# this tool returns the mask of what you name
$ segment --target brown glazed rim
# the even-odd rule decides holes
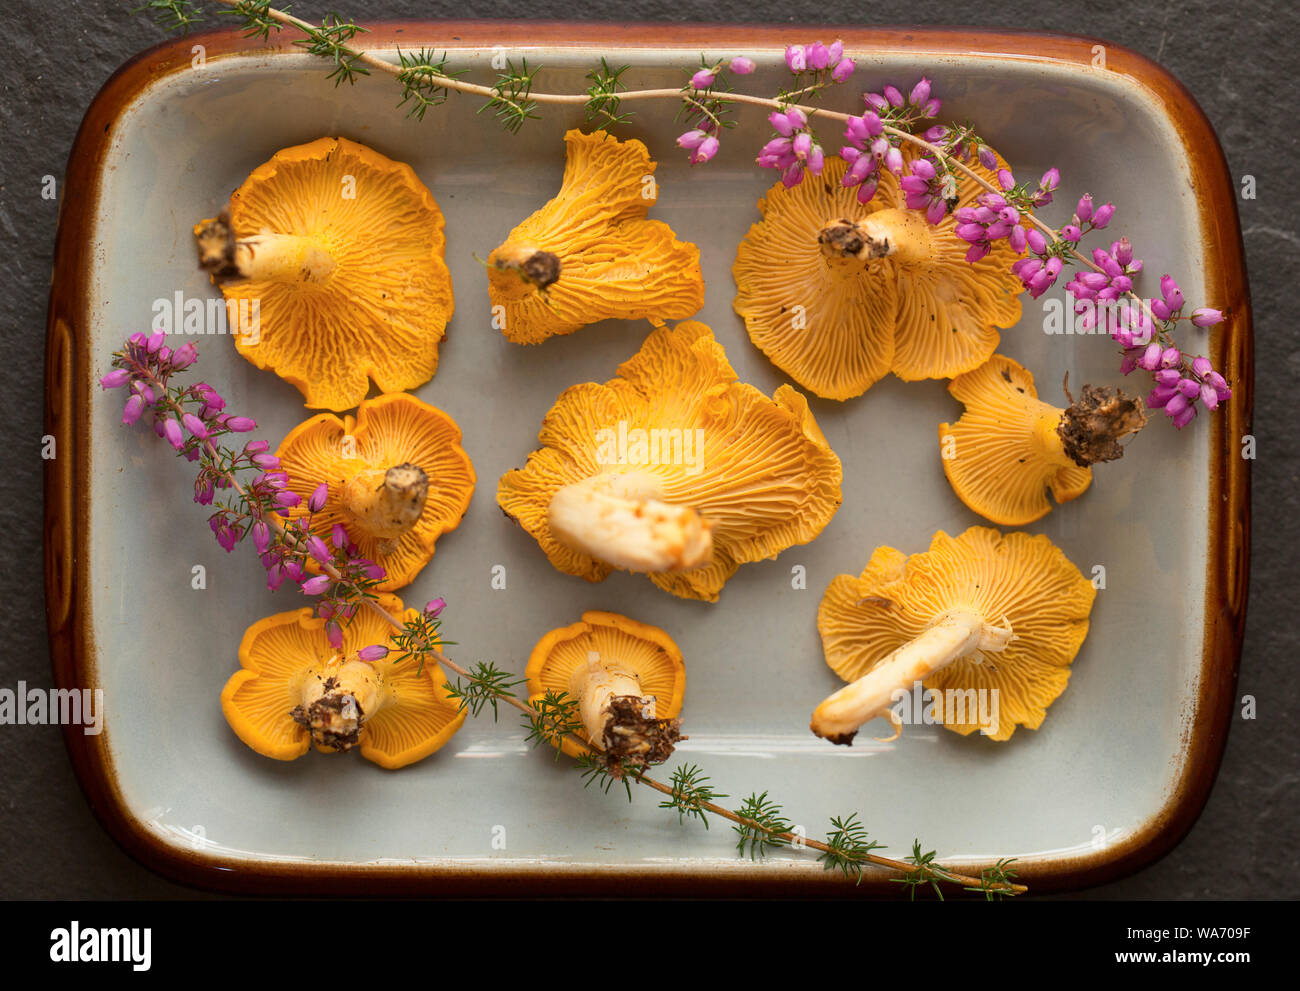
[[[1184,730],[1186,751],[1181,772],[1161,811],[1130,837],[1088,855],[1023,862],[1019,877],[1038,893],[1095,884],[1135,871],[1166,853],[1184,836],[1204,806],[1225,746],[1241,648],[1248,580],[1250,471],[1237,446],[1250,429],[1253,401],[1251,313],[1234,189],[1223,152],[1208,121],[1187,90],[1163,67],[1127,49],[1106,43],[1106,71],[1126,78],[1161,107],[1182,140],[1198,199],[1206,265],[1207,298],[1230,313],[1228,323],[1212,336],[1212,359],[1234,385],[1234,396],[1211,420],[1211,459],[1204,648],[1195,712]],[[102,168],[115,124],[141,93],[159,79],[190,66],[192,44],[203,43],[209,58],[248,53],[298,52],[287,33],[269,44],[231,32],[211,32],[167,42],[133,57],[104,85],[86,113],[69,158],[56,246],[47,327],[45,429],[56,438],[58,457],[45,462],[45,580],[50,649],[56,684],[64,689],[95,684],[88,561],[89,410],[97,395],[94,374],[108,356],[88,354],[92,233]],[[748,861],[706,871],[666,866],[605,867],[589,865],[393,866],[240,861],[165,844],[130,812],[118,788],[104,733],[93,737],[65,725],[64,740],[91,807],[113,837],[141,864],[186,884],[247,894],[325,894],[497,896],[848,896],[899,890],[872,871],[858,888],[811,864],[750,866]],[[434,43],[446,47],[641,48],[728,51],[779,49],[800,32],[784,26],[455,21],[379,23],[364,38],[368,48]],[[960,28],[882,29],[848,26],[832,30],[850,50],[901,52],[918,58],[979,55],[1009,61],[1090,67],[1094,38]]]

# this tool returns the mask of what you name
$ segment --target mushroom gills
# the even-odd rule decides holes
[[[813,713],[811,728],[815,734],[837,744],[849,745],[862,724],[880,715],[889,718],[897,736],[901,726],[890,709],[896,692],[910,690],[915,682],[921,681],[955,661],[976,654],[1001,652],[1013,639],[1011,628],[988,623],[981,614],[970,608],[947,609],[925,631],[884,658],[862,677],[837,691],[822,702]]]
[[[689,569],[707,564],[712,558],[712,524],[692,508],[663,502],[660,482],[652,474],[641,472],[602,473],[557,489],[548,506],[548,521],[552,532],[561,543],[610,565],[634,572],[654,573]]]
[[[588,737],[599,745],[607,758],[633,759],[638,763],[660,763],[670,755],[680,737],[677,720],[656,719],[656,697],[643,695],[641,684],[635,673],[617,661],[603,661],[598,651],[588,651],[586,665],[576,667],[570,676],[569,694],[579,700],[579,713]]]

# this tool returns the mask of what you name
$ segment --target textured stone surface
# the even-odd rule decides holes
[[[1296,897],[1298,737],[1294,729],[1300,640],[1297,636],[1293,550],[1300,543],[1297,427],[1285,422],[1295,409],[1289,382],[1300,379],[1300,331],[1284,314],[1285,300],[1300,279],[1294,146],[1281,114],[1298,106],[1294,39],[1300,35],[1300,9],[1287,0],[1251,4],[1248,12],[1232,4],[1135,0],[1020,0],[958,5],[930,0],[877,0],[873,2],[787,0],[777,8],[733,0],[698,3],[635,0],[606,9],[620,20],[781,21],[800,26],[854,22],[868,10],[873,24],[965,23],[1091,35],[1128,46],[1170,67],[1195,95],[1220,135],[1234,176],[1255,175],[1259,198],[1240,203],[1252,285],[1258,353],[1255,423],[1253,590],[1238,693],[1258,697],[1259,719],[1234,722],[1220,774],[1205,811],[1184,841],[1167,857],[1134,876],[1084,892],[1081,897],[1151,899]],[[40,447],[44,320],[57,207],[39,195],[43,175],[61,176],[81,116],[96,91],[122,61],[163,36],[151,24],[125,13],[133,4],[119,0],[76,0],[56,7],[34,0],[9,0],[0,13],[5,67],[0,102],[0,235],[9,274],[1,285],[3,321],[0,387],[6,419],[0,477],[0,523],[10,554],[0,573],[0,686],[50,683],[41,588]],[[122,853],[97,824],[78,788],[56,728],[0,727],[0,862],[4,867],[0,895],[10,898],[189,898],[203,895],[157,877]],[[463,17],[566,17],[581,9],[568,3],[462,0],[454,8],[376,0],[352,0],[339,6],[358,20],[452,14]],[[317,17],[326,7],[306,3],[294,12]]]

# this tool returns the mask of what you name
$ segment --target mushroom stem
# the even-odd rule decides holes
[[[200,266],[211,274],[218,284],[245,279],[281,282],[322,282],[334,272],[337,263],[326,246],[317,238],[266,232],[240,239],[236,238],[227,215],[223,213],[220,217],[202,222],[195,230]]]
[[[340,498],[343,511],[352,522],[371,535],[383,539],[378,551],[385,554],[392,553],[399,538],[414,526],[423,512],[429,492],[429,480],[426,472],[415,464],[405,463],[385,469],[366,467],[342,485]]]
[[[1121,391],[1084,384],[1080,399],[1072,401],[1053,426],[1056,442],[1069,463],[1089,468],[1094,463],[1115,460],[1123,456],[1124,450],[1118,440],[1142,430],[1147,420],[1141,400],[1127,396]]]
[[[663,572],[695,568],[710,562],[712,554],[712,524],[692,508],[663,502],[660,481],[652,475],[640,472],[602,473],[562,487],[552,497],[548,510],[549,525],[556,538],[567,546],[613,566],[635,572]]]
[[[336,654],[322,666],[309,671],[303,682],[300,704],[291,711],[292,718],[310,731],[312,742],[319,748],[345,753],[357,744],[365,721],[381,708],[386,698],[382,678],[372,665],[357,658],[346,661]]]
[[[914,683],[923,680],[954,661],[977,652],[1001,652],[1012,639],[1011,629],[990,625],[979,613],[967,608],[953,608],[940,615],[925,631],[884,658],[862,677],[834,693],[822,702],[812,714],[811,729],[815,734],[837,744],[850,744],[860,725],[877,716],[892,716],[890,710],[896,692],[910,690]]]
[[[658,763],[670,756],[680,735],[677,730],[680,721],[656,719],[656,700],[654,696],[644,696],[636,674],[615,660],[604,661],[598,651],[588,651],[586,666],[577,667],[570,676],[569,693],[578,699],[580,716],[589,738],[603,750],[606,756],[623,759],[634,758],[637,763]]]
[[[931,237],[923,212],[891,208],[877,211],[857,220],[842,218],[828,221],[819,234],[818,239],[824,251],[839,257],[854,257],[865,263],[888,256],[908,265],[925,261],[931,256]]]
[[[543,293],[560,278],[562,266],[559,257],[554,253],[542,250],[530,244],[519,244],[507,242],[490,252],[488,260],[489,277],[500,291],[514,289],[521,297],[525,288],[532,287]],[[507,276],[503,279],[499,273],[503,273]]]

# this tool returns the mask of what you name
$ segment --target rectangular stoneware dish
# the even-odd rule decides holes
[[[376,53],[431,46],[487,82],[494,49],[543,67],[538,87],[578,93],[600,56],[627,65],[630,87],[677,87],[702,52],[756,57],[747,92],[774,92],[786,42],[841,35],[860,68],[831,106],[853,111],[863,89],[931,77],[948,120],[969,118],[1024,178],[1061,166],[1063,191],[1044,215],[1056,223],[1082,191],[1117,203],[1111,233],[1129,235],[1152,278],[1174,272],[1190,298],[1232,310],[1227,325],[1196,340],[1235,385],[1233,401],[1179,433],[1158,413],[1121,461],[1100,467],[1090,492],[1026,529],[1049,535],[1085,574],[1106,573],[1070,683],[1039,729],[1002,744],[911,725],[896,742],[834,747],[808,733],[808,714],[839,682],[823,663],[815,622],[818,598],[835,574],[859,572],[875,545],[922,551],[936,529],[955,534],[978,522],[944,483],[935,426],[961,412],[941,382],[882,381],[859,400],[811,404],[844,469],[844,503],[818,540],[739,570],[715,605],[679,600],[626,573],[594,585],[560,574],[494,504],[497,479],[533,451],[542,415],[569,384],[605,380],[640,346],[649,326],[611,320],[530,349],[507,343],[493,327],[481,257],[559,187],[565,128],[581,125],[581,107],[551,108],[513,137],[476,112],[479,100],[457,96],[419,122],[405,118],[393,79],[377,75],[335,89],[321,63],[274,35],[269,44],[216,32],[173,41],[139,55],[107,82],[87,113],[66,174],[48,325],[46,421],[59,446],[46,471],[46,578],[51,649],[58,685],[103,688],[106,731],[95,737],[68,726],[65,738],[88,798],[113,837],[147,866],[192,884],[247,892],[709,894],[897,892],[878,871],[855,890],[806,852],[782,850],[757,863],[737,856],[725,823],[682,825],[644,789],[627,799],[585,788],[568,762],[530,748],[516,719],[475,718],[434,757],[394,774],[350,757],[276,763],[252,753],[227,728],[218,701],[243,630],[258,618],[303,604],[291,592],[269,593],[253,552],[220,550],[191,499],[191,472],[146,430],[120,427],[119,400],[96,387],[122,338],[151,324],[154,300],[214,295],[195,263],[190,229],[278,149],[327,135],[353,138],[413,167],[444,210],[456,305],[435,378],[415,394],[458,419],[479,480],[467,517],[403,596],[409,604],[445,596],[454,657],[519,671],[538,637],[594,608],[626,613],[670,631],[688,660],[684,760],[700,764],[731,801],[767,789],[810,836],[823,836],[829,816],[857,811],[888,854],[904,856],[916,836],[948,865],[972,870],[1011,856],[1034,891],[1075,887],[1128,873],[1172,847],[1200,812],[1217,769],[1229,720],[1247,582],[1249,464],[1238,455],[1251,413],[1251,320],[1232,187],[1216,137],[1187,92],[1163,69],[1126,50],[1079,38],[970,31],[476,23],[383,23],[362,37]],[[768,130],[761,111],[744,107],[713,163],[692,169],[675,145],[674,101],[642,102],[625,135],[644,139],[659,163],[657,216],[700,247],[707,292],[702,312],[741,378],[770,394],[784,379],[752,345],[732,309],[734,252],[775,174],[752,165]],[[1045,397],[1062,381],[1118,382],[1116,347],[1104,337],[1045,335],[1041,304],[1027,299],[1020,324],[1003,332],[1002,351],[1033,369]],[[227,336],[201,339],[198,370],[275,445],[306,414],[296,389],[238,357]],[[492,588],[493,567],[504,566],[506,588]]]

